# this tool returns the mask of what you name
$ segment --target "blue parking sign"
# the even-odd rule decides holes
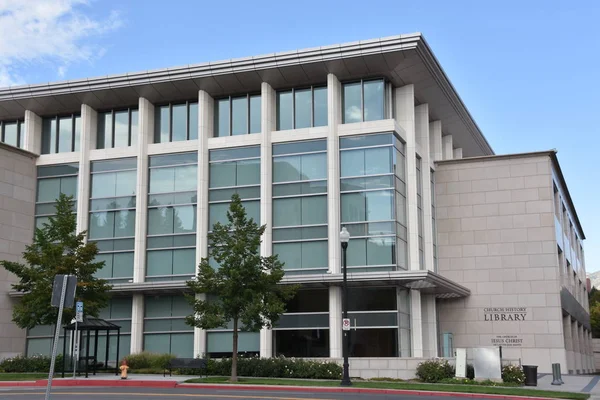
[[[76,312],[81,313],[83,313],[83,302],[79,301],[76,304]]]

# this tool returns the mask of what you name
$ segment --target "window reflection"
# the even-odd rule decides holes
[[[277,130],[284,130],[323,126],[327,125],[327,87],[309,87],[311,88],[297,89],[277,92],[277,109],[276,116]]]
[[[260,133],[261,129],[261,99],[260,95],[245,95],[247,96],[231,97],[216,100],[215,105],[214,122],[215,126],[214,133],[215,137],[220,137],[236,135],[242,135],[256,133]]]
[[[356,122],[380,120],[385,118],[385,84],[384,80],[371,80],[369,81],[364,81],[347,83],[343,84],[344,123],[352,123]]]

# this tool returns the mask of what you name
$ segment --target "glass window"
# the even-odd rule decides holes
[[[254,96],[250,96],[250,133],[261,133],[261,95],[256,95]]]
[[[100,113],[98,116],[97,146],[98,149],[111,148],[112,146],[112,113],[108,112],[109,113]]]
[[[328,125],[328,108],[327,87],[322,87],[313,89],[314,107],[313,126],[324,126]]]
[[[131,110],[130,119],[131,139],[130,137],[131,146],[136,146],[137,142],[138,135],[138,131],[139,117],[138,110]]]
[[[155,107],[155,128],[154,143],[160,143],[197,139],[198,135],[198,105],[195,101],[176,104],[171,104]]]
[[[350,84],[345,84],[343,87],[344,119],[344,123],[361,122],[362,118],[361,83],[354,83]]]
[[[344,123],[352,123],[356,122],[380,120],[385,118],[385,82],[382,80],[370,80],[343,84]]]
[[[229,113],[230,103],[229,99],[221,99],[216,101],[216,105],[215,110],[216,110],[215,121],[215,132],[217,137],[229,136],[230,128],[230,124]]]
[[[231,98],[231,105],[232,135],[242,135],[248,133],[248,101],[247,97],[243,97],[239,98]]]
[[[260,95],[247,95],[239,97],[230,97],[216,100],[215,113],[215,137],[219,137],[237,135],[242,135],[252,133],[259,133],[261,129],[261,100]]]
[[[286,92],[277,92],[277,130],[284,130],[293,129],[293,95],[291,91]]]
[[[79,151],[80,130],[81,128],[79,115],[72,115],[70,116],[43,118],[42,125],[42,154],[48,154]]]
[[[312,87],[304,89],[294,89],[277,93],[277,130],[299,129],[317,126],[323,126],[327,125],[327,87]]]
[[[120,111],[114,113],[115,125],[115,132],[114,147],[125,147],[129,146],[129,111]]]
[[[4,122],[0,121],[0,141],[13,146],[18,147],[22,147],[22,141],[21,137],[24,133],[24,121]]]

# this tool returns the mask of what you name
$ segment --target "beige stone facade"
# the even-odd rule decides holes
[[[471,290],[471,296],[462,299],[438,301],[440,334],[449,333],[453,335],[454,347],[503,346],[503,359],[524,364],[539,365],[539,372],[551,372],[551,363],[560,363],[563,371],[575,373],[590,372],[593,368],[591,353],[587,297],[579,285],[586,280],[583,257],[571,248],[580,247],[579,240],[583,236],[566,190],[554,152],[485,157],[439,162],[436,169],[436,194],[439,273]],[[574,235],[575,245],[567,245],[563,239],[560,218],[563,213],[567,219],[567,235]],[[569,269],[565,268],[564,245],[571,249]],[[555,207],[565,207],[565,213],[555,212]]]
[[[36,184],[35,155],[19,149],[0,143],[0,260],[18,261],[26,245],[30,243],[33,235],[34,219],[35,190]],[[12,322],[12,310],[15,300],[8,296],[15,277],[4,269],[0,267],[0,359],[22,353],[25,346],[25,333]]]

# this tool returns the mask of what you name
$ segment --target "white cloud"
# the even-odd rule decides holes
[[[94,42],[97,37],[118,28],[122,24],[118,13],[113,11],[106,19],[96,19],[83,13],[90,10],[88,0],[0,0],[0,86],[24,83],[18,72],[21,68],[35,65],[48,64],[55,67],[58,76],[64,76],[69,65],[78,62],[90,62],[104,54],[105,50]]]

